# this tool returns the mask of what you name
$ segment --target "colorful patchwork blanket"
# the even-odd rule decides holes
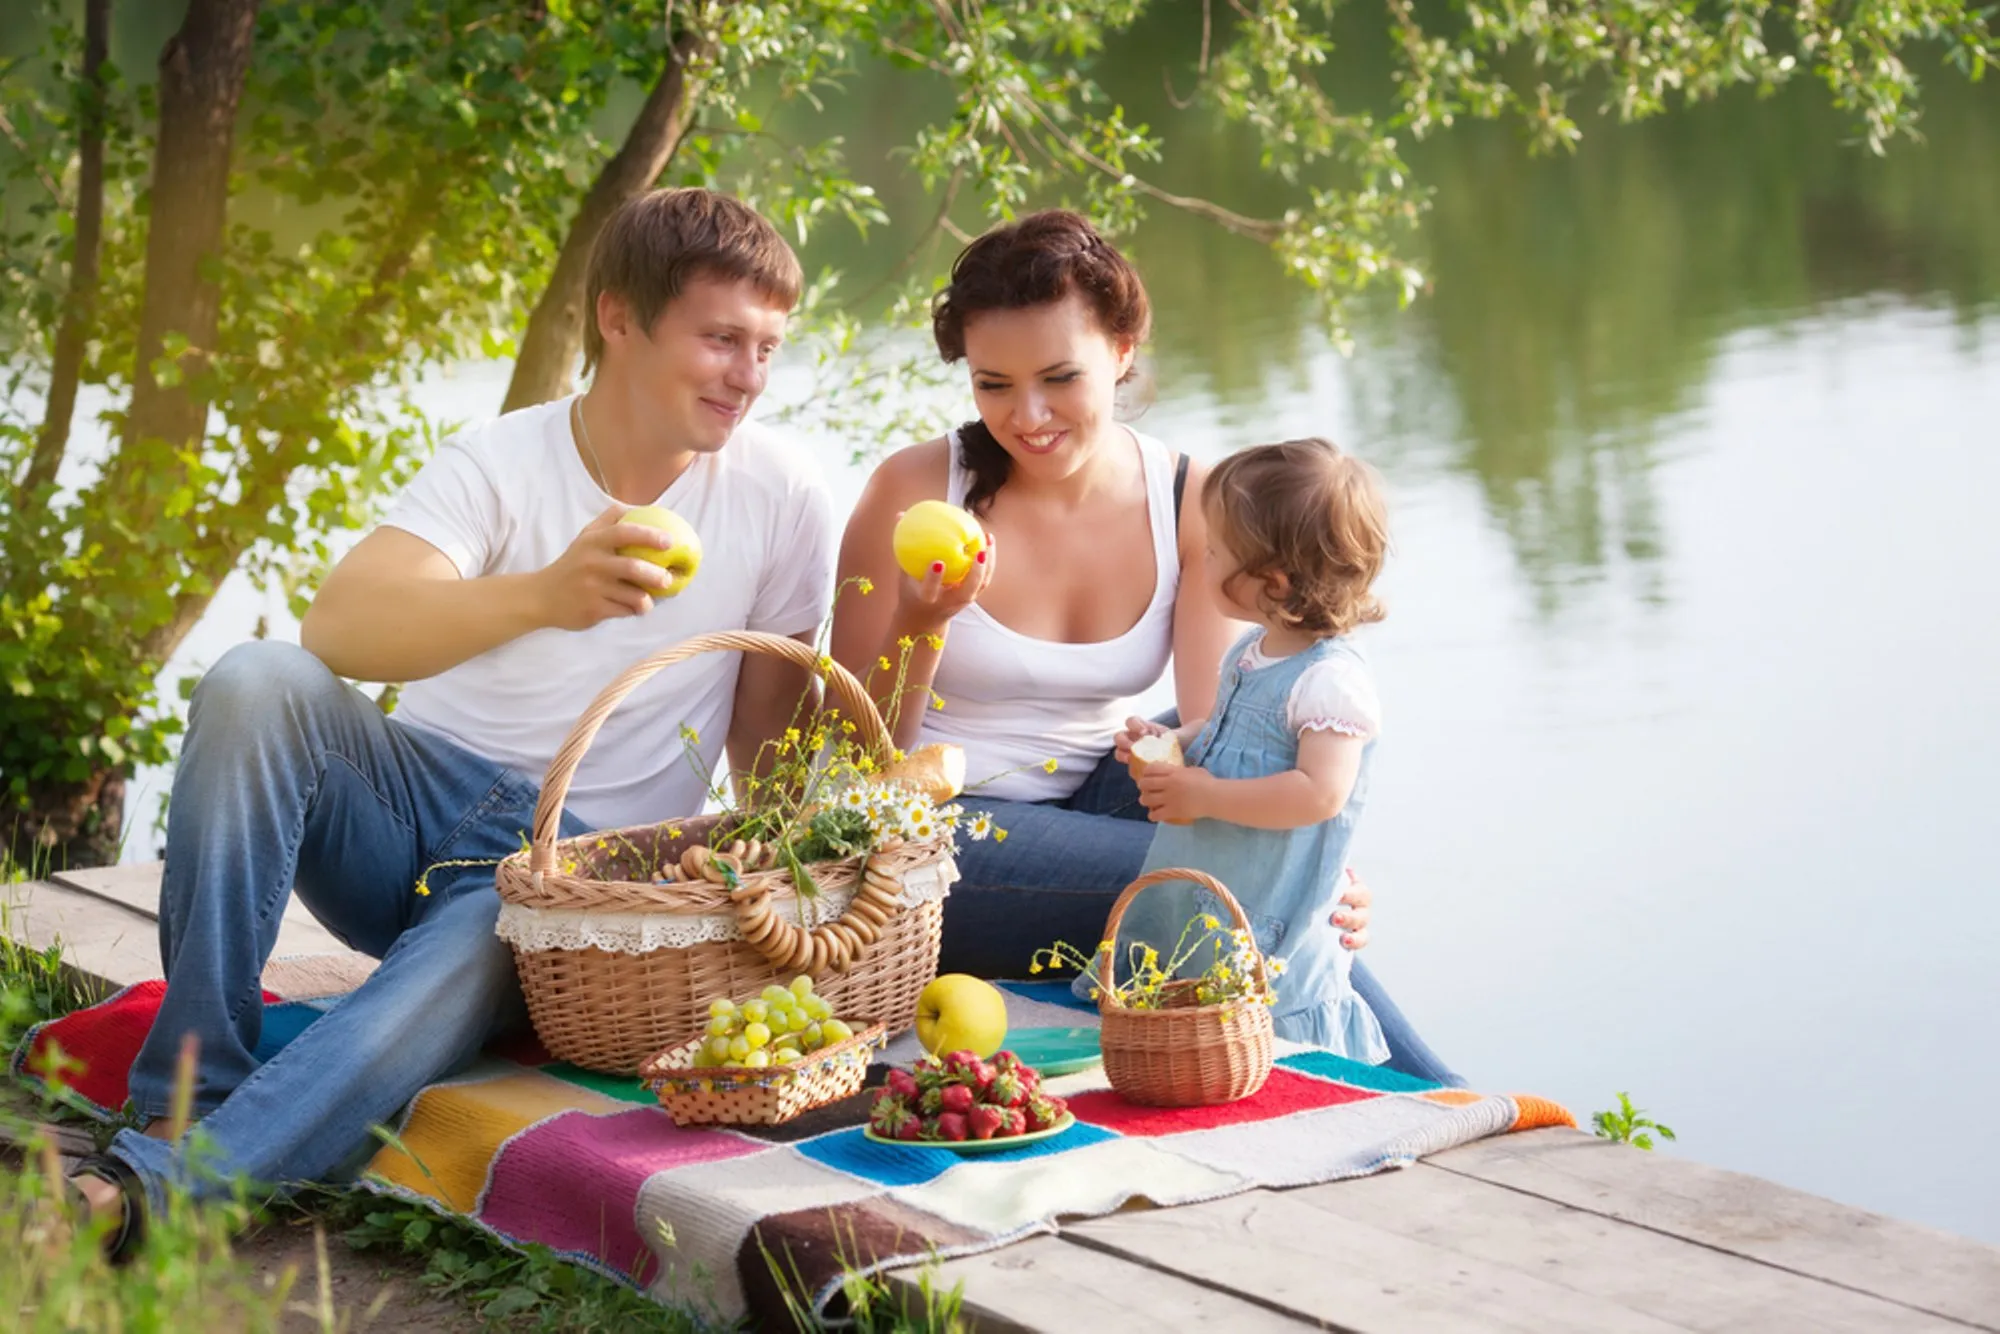
[[[637,1080],[606,1077],[553,1061],[532,1045],[490,1052],[472,1067],[422,1092],[405,1111],[395,1145],[379,1151],[360,1184],[465,1218],[508,1244],[538,1243],[666,1302],[729,1318],[754,1313],[782,1327],[787,1293],[823,1311],[848,1271],[870,1272],[984,1250],[1057,1228],[1060,1219],[1105,1215],[1138,1198],[1168,1207],[1256,1189],[1307,1185],[1378,1172],[1487,1135],[1574,1121],[1552,1102],[1451,1089],[1282,1042],[1276,1068],[1260,1093],[1228,1106],[1187,1109],[1140,1108],[1112,1093],[1099,1066],[1048,1080],[1048,1089],[1067,1098],[1078,1124],[1059,1136],[1015,1149],[965,1157],[944,1149],[878,1145],[864,1137],[866,1093],[776,1127],[678,1128]],[[33,1031],[12,1060],[17,1075],[38,1070],[51,1043],[83,1066],[69,1086],[107,1118],[126,1101],[125,1077],[157,1009],[165,983],[148,981]],[[1059,983],[1003,983],[1013,1028],[1086,1026],[1096,1021]],[[277,1051],[339,997],[292,1000],[267,991],[261,1056]],[[885,1065],[915,1058],[914,1038],[906,1036],[882,1054]]]

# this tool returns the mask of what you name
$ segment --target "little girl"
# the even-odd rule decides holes
[[[1248,448],[1220,462],[1201,494],[1208,525],[1207,576],[1225,612],[1256,623],[1227,653],[1212,717],[1187,723],[1175,733],[1185,750],[1185,766],[1149,765],[1138,779],[1141,800],[1158,826],[1144,870],[1186,866],[1209,872],[1238,897],[1264,955],[1285,959],[1273,1013],[1276,1035],[1375,1065],[1389,1055],[1377,1018],[1350,985],[1351,956],[1331,922],[1354,829],[1366,797],[1380,712],[1368,667],[1349,632],[1385,614],[1369,590],[1384,563],[1387,541],[1385,506],[1374,471],[1321,438]],[[1231,926],[1227,910],[1207,892],[1178,881],[1153,887],[1136,898],[1125,915],[1117,959],[1124,969],[1130,940],[1144,940],[1167,955],[1191,917],[1207,911]],[[1115,744],[1122,759],[1140,736],[1169,729],[1134,717]],[[1199,972],[1209,957],[1204,953],[1182,971]]]

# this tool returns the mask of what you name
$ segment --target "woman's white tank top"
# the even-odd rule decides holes
[[[1061,799],[1075,791],[1110,748],[1130,709],[1130,700],[1153,686],[1165,674],[1171,654],[1174,611],[1180,571],[1173,485],[1175,465],[1171,451],[1155,439],[1132,430],[1141,455],[1157,575],[1153,596],[1135,625],[1111,640],[1071,644],[1027,636],[1003,626],[976,603],[955,616],[933,683],[944,709],[927,712],[921,742],[953,742],[966,752],[969,808],[982,797],[1022,801]],[[949,502],[961,506],[972,479],[960,461],[959,434],[949,434]],[[1033,560],[1032,554],[1018,552],[1002,559]]]

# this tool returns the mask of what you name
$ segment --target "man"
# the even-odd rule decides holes
[[[201,1193],[236,1175],[273,1183],[325,1177],[369,1150],[371,1129],[523,1014],[510,951],[495,935],[494,865],[530,830],[540,777],[573,722],[607,681],[644,656],[701,632],[743,628],[811,639],[832,599],[834,534],[830,504],[813,468],[745,415],[761,392],[802,283],[797,259],[769,223],[738,201],[706,190],[671,190],[634,200],[608,221],[593,253],[586,313],[586,394],[510,414],[444,444],[386,516],[333,570],[302,624],[302,645],[247,643],[226,654],[196,689],[171,804],[160,911],[167,997],[131,1074],[130,1094],[150,1133],[123,1132],[75,1181],[93,1214],[121,1220],[114,1241],[128,1244],[144,1205],[161,1209],[170,1179]],[[765,656],[706,655],[661,673],[635,692],[599,735],[570,789],[564,832],[658,821],[698,811],[724,745],[739,772],[790,722],[808,677]],[[313,915],[351,946],[382,960],[371,979],[268,1060],[260,1060],[260,976],[294,887]],[[685,592],[658,600],[666,572],[618,549],[671,544],[659,530],[616,521],[630,504],[671,507],[703,537],[704,561]],[[178,1052],[185,1033],[200,1040],[193,1108],[209,1153],[200,1180],[162,1137]],[[408,682],[393,719],[339,677]],[[685,754],[682,725],[698,736],[699,768]]]

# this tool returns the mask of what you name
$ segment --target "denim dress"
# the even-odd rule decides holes
[[[1330,820],[1287,831],[1256,829],[1212,819],[1157,827],[1143,870],[1180,866],[1203,870],[1227,886],[1243,907],[1261,952],[1285,960],[1285,970],[1275,983],[1274,1027],[1278,1037],[1325,1048],[1350,1059],[1376,1065],[1390,1056],[1377,1018],[1349,983],[1353,957],[1328,919],[1335,908],[1352,837],[1368,793],[1375,741],[1365,745],[1357,779],[1341,813]],[[1263,632],[1251,631],[1228,654],[1218,692],[1218,707],[1187,751],[1186,760],[1225,780],[1261,778],[1298,767],[1299,745],[1287,711],[1293,687],[1311,666],[1339,654],[1365,666],[1365,659],[1345,637],[1325,639],[1292,656],[1246,671],[1241,664],[1246,650]],[[1121,926],[1117,960],[1122,973],[1131,941],[1143,940],[1160,950],[1163,962],[1190,918],[1202,912],[1214,913],[1227,931],[1231,915],[1214,895],[1187,882],[1171,882],[1147,888],[1130,903]],[[1212,957],[1202,951],[1180,971],[1198,975]]]

